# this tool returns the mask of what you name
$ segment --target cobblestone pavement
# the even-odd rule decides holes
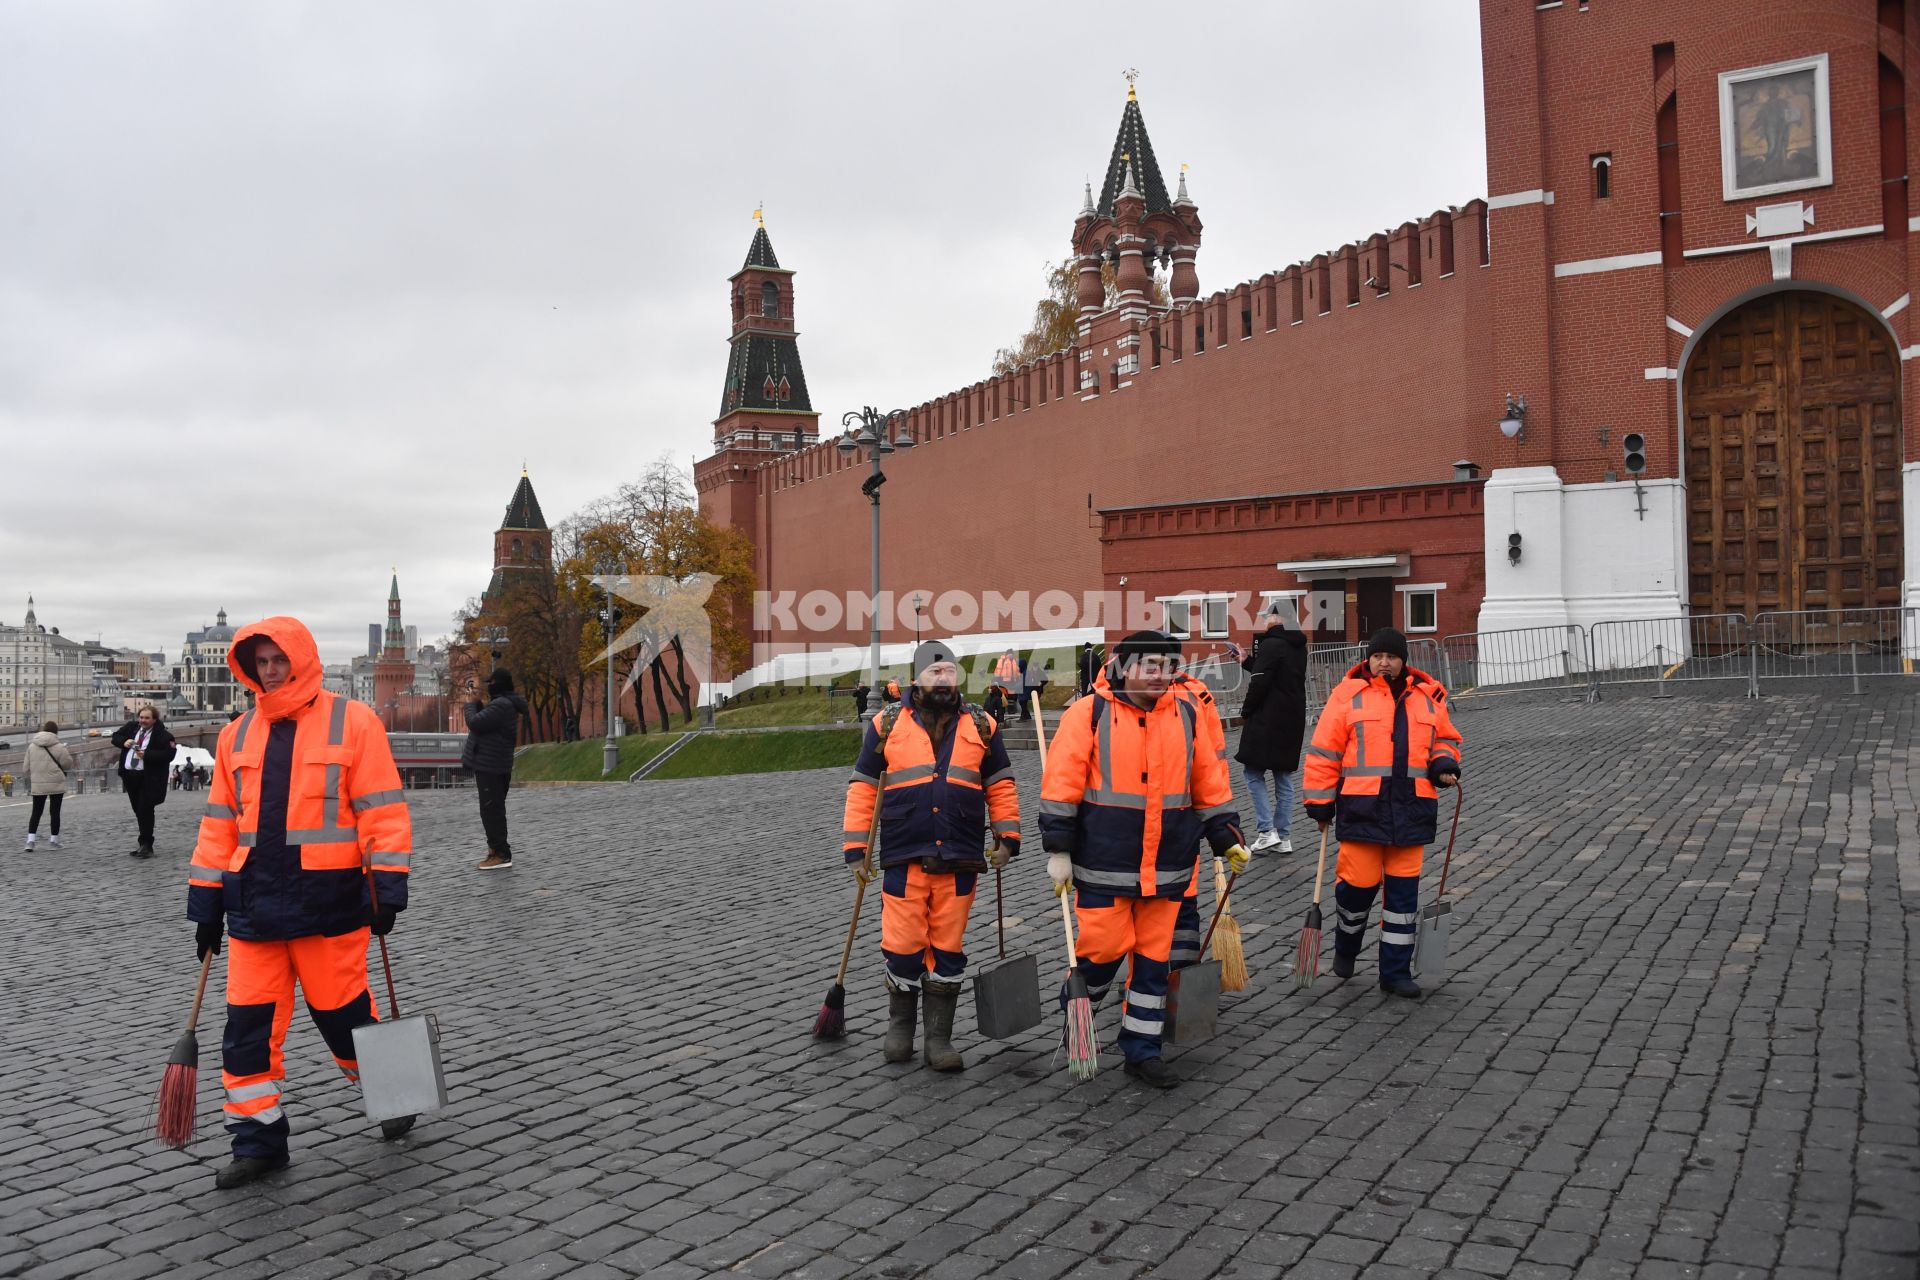
[[[1133,1084],[1110,1054],[1096,1080],[1073,1088],[1052,1053],[1056,1023],[1008,1043],[981,1043],[963,1006],[964,1075],[882,1064],[877,912],[864,919],[844,1044],[818,1046],[807,1035],[837,958],[852,887],[836,866],[842,771],[514,793],[520,863],[511,873],[474,874],[478,826],[471,792],[418,797],[415,902],[393,937],[404,1005],[439,1015],[454,1102],[397,1144],[382,1143],[302,1016],[287,1045],[295,1165],[256,1188],[218,1193],[218,984],[203,1044],[201,1136],[182,1154],[147,1137],[156,1085],[193,987],[183,868],[199,797],[173,796],[161,812],[159,860],[129,861],[131,818],[116,797],[72,801],[64,852],[1,850],[0,1276],[147,1276],[981,1276],[1914,1276],[1920,1268],[1920,1100],[1913,1001],[1920,879],[1912,771],[1920,696],[1882,693],[1742,701],[1462,702],[1469,800],[1456,859],[1452,980],[1422,1003],[1381,998],[1368,955],[1356,979],[1296,993],[1285,976],[1312,880],[1312,849],[1256,862],[1241,900],[1254,986],[1227,999],[1217,1040],[1172,1055],[1189,1082],[1164,1095]],[[1058,934],[1036,847],[1009,883],[1010,937],[1059,976]],[[992,901],[984,894],[972,938],[985,956]],[[1019,757],[1031,833],[1036,761]],[[9,833],[25,827],[19,799],[0,806]]]

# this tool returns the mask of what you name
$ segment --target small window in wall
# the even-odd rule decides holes
[[[1190,599],[1167,599],[1162,601],[1165,607],[1165,623],[1164,630],[1171,636],[1178,639],[1189,639],[1192,634],[1192,617],[1194,601]]]
[[[1203,637],[1213,639],[1225,638],[1228,634],[1228,607],[1230,603],[1230,597],[1207,597],[1201,603]]]
[[[1403,628],[1406,633],[1432,633],[1438,630],[1437,615],[1437,596],[1442,587],[1439,583],[1400,588],[1399,592],[1403,600]]]
[[[1611,192],[1611,153],[1599,153],[1590,157],[1593,177],[1593,194],[1595,199],[1609,199]]]
[[[762,285],[762,315],[766,317],[776,317],[780,315],[778,286],[773,282],[769,281]]]

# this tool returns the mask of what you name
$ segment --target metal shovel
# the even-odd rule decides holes
[[[992,1039],[1008,1039],[1039,1025],[1042,1019],[1037,959],[1030,951],[1009,957],[1005,948],[1001,871],[995,869],[995,876],[998,959],[975,970],[973,981],[977,1025],[981,1034]]]
[[[1412,974],[1430,986],[1440,985],[1446,979],[1451,913],[1451,904],[1445,900],[1446,884],[1464,793],[1456,779],[1456,804],[1443,865],[1442,875],[1435,901],[1422,909],[1417,920],[1414,950],[1411,965]]]
[[[352,1034],[364,1103],[370,1120],[388,1120],[440,1110],[449,1102],[439,1050],[438,1021],[430,1014],[401,1017],[385,937],[378,938],[388,997],[388,1018],[356,1027]],[[368,877],[370,900],[377,914],[378,900],[370,871]]]

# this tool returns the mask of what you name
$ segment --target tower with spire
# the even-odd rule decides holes
[[[1197,300],[1200,291],[1195,265],[1202,229],[1197,207],[1189,195],[1183,169],[1176,194],[1170,197],[1144,121],[1133,80],[1138,74],[1129,70],[1127,100],[1098,199],[1088,182],[1071,238],[1078,274],[1078,299],[1083,347],[1139,327],[1155,311],[1151,280],[1156,267],[1169,271],[1169,298],[1175,305]],[[1118,299],[1111,311],[1106,307],[1103,267],[1113,269]]]
[[[715,522],[741,528],[758,545],[758,508],[754,471],[763,464],[819,442],[818,415],[810,399],[796,340],[794,271],[779,264],[761,211],[755,210],[756,228],[742,267],[729,278],[731,325],[728,356],[718,413],[713,425],[713,453],[695,464],[694,479],[702,514]]]
[[[405,630],[402,619],[400,595],[395,568],[391,581],[381,655],[375,665],[374,677],[376,710],[390,732],[397,728],[395,721],[403,703],[410,705],[406,696],[414,680],[415,664],[407,659]]]
[[[498,596],[514,576],[550,570],[549,556],[551,536],[525,467],[510,498],[500,527],[496,530],[492,575],[482,600]]]

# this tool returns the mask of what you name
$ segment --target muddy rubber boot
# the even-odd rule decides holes
[[[928,983],[924,989],[925,1017],[925,1032],[923,1054],[926,1065],[938,1071],[949,1072],[963,1070],[965,1062],[951,1044],[952,1029],[959,996],[959,987]]]
[[[911,1061],[914,1053],[913,1043],[917,1020],[917,993],[900,991],[889,988],[889,1023],[884,1044],[884,1057],[887,1062],[898,1063]]]

